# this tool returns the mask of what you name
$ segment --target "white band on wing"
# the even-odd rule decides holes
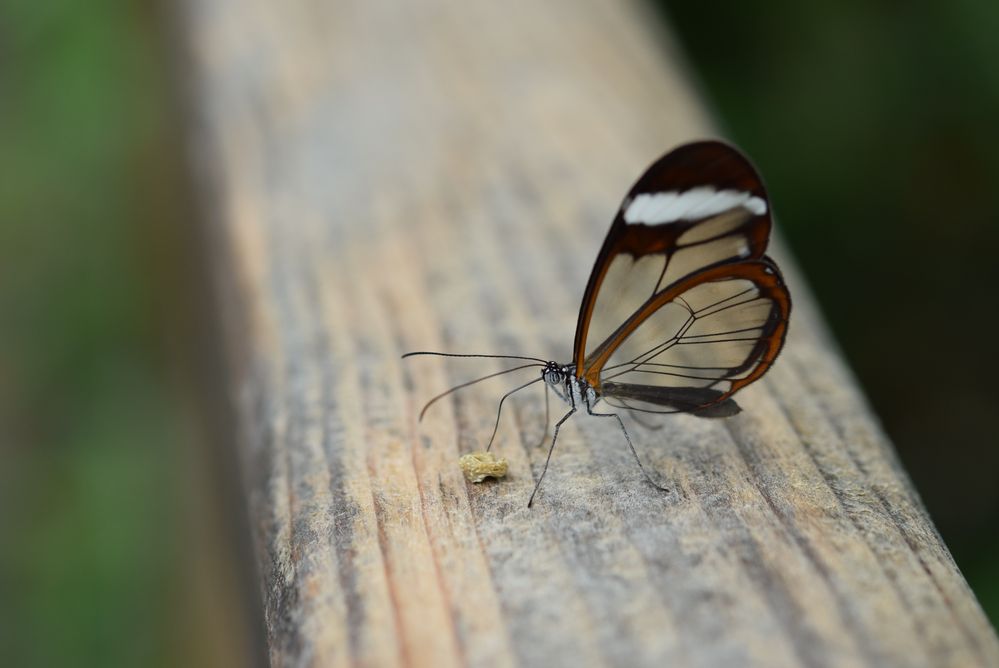
[[[767,213],[767,204],[765,200],[748,192],[733,190],[715,190],[711,186],[693,188],[680,193],[673,191],[638,195],[628,205],[624,213],[624,220],[628,223],[660,224],[683,220],[696,220],[706,218],[741,206],[755,216]]]

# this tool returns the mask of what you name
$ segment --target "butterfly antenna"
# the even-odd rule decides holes
[[[479,358],[502,359],[509,359],[528,360],[546,365],[547,361],[542,359],[528,356],[510,355],[478,354],[467,354],[445,353],[429,351],[416,351],[404,354],[400,357],[404,359],[413,356],[434,356],[460,358]]]
[[[426,403],[420,412],[419,419],[421,421],[430,406],[442,398],[471,385],[502,375],[527,368],[539,366],[542,365],[533,363],[523,365],[497,372],[469,381],[457,385],[435,396]],[[421,354],[419,353],[410,353],[413,354]]]

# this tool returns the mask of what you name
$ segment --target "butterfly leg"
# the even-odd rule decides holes
[[[544,385],[545,389],[545,418],[544,429],[540,441],[536,444],[539,448],[544,442],[547,436],[549,424],[550,424],[550,413],[549,390],[549,386],[546,382]]]
[[[619,415],[615,413],[597,413],[593,411],[587,399],[586,404],[588,414],[597,417],[601,417],[614,418],[618,423],[624,436],[639,467],[649,482],[658,489],[662,491],[670,491],[669,489],[661,485],[654,480],[644,466],[641,461],[626,429]]]
[[[552,442],[541,474],[530,497],[528,504],[528,509],[532,506],[534,498],[539,488],[547,470],[557,439],[560,427],[565,422],[578,410],[574,404],[571,409],[555,424]]]
[[[486,448],[486,452],[489,452],[496,436],[502,412],[503,405],[508,397],[517,392],[543,379],[539,378],[522,385],[508,392],[502,396],[499,402],[495,424]]]

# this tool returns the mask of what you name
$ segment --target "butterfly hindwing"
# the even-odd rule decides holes
[[[719,265],[691,275],[662,292],[647,308],[649,315],[637,315],[630,322],[635,326],[629,331],[625,330],[595,350],[591,363],[600,369],[601,392],[606,399],[629,396],[624,407],[652,412],[689,412],[727,400],[734,392],[758,378],[769,368],[779,352],[785,337],[790,306],[787,290],[779,271],[773,261],[766,257],[760,259]],[[647,387],[641,398],[623,387],[629,385]],[[691,407],[678,399],[697,397],[706,400]],[[661,400],[657,402],[651,388],[661,388]],[[638,402],[657,404],[657,409],[640,406]]]

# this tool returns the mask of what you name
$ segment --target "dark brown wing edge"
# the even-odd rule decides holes
[[[770,300],[774,306],[763,328],[763,333],[744,363],[718,380],[730,380],[731,387],[701,406],[693,407],[691,413],[726,400],[737,391],[761,377],[774,362],[782,348],[786,337],[791,305],[791,299],[779,268],[771,258],[765,256],[760,259],[715,266],[688,276],[674,283],[650,300],[624,323],[586,359],[581,375],[596,391],[601,392],[600,373],[604,365],[621,343],[646,319],[663,306],[697,285],[706,282],[722,280],[743,279],[753,282],[760,291],[760,297]],[[743,378],[733,378],[749,369],[753,370]],[[664,400],[670,398],[664,393]]]
[[[656,225],[627,224],[622,216],[625,208],[638,194],[671,191],[683,192],[695,187],[709,185],[719,189],[735,189],[747,192],[768,201],[764,185],[753,165],[738,149],[718,140],[705,140],[682,145],[667,153],[649,167],[629,191],[610,228],[595,262],[582,299],[576,326],[573,353],[577,376],[582,377],[587,333],[599,290],[614,257],[621,253],[628,253],[636,258],[653,253],[672,253],[680,236],[698,222],[680,223],[673,222]],[[767,213],[752,219],[752,233],[748,235],[750,250],[748,259],[763,258],[769,240],[771,217],[768,205]]]

